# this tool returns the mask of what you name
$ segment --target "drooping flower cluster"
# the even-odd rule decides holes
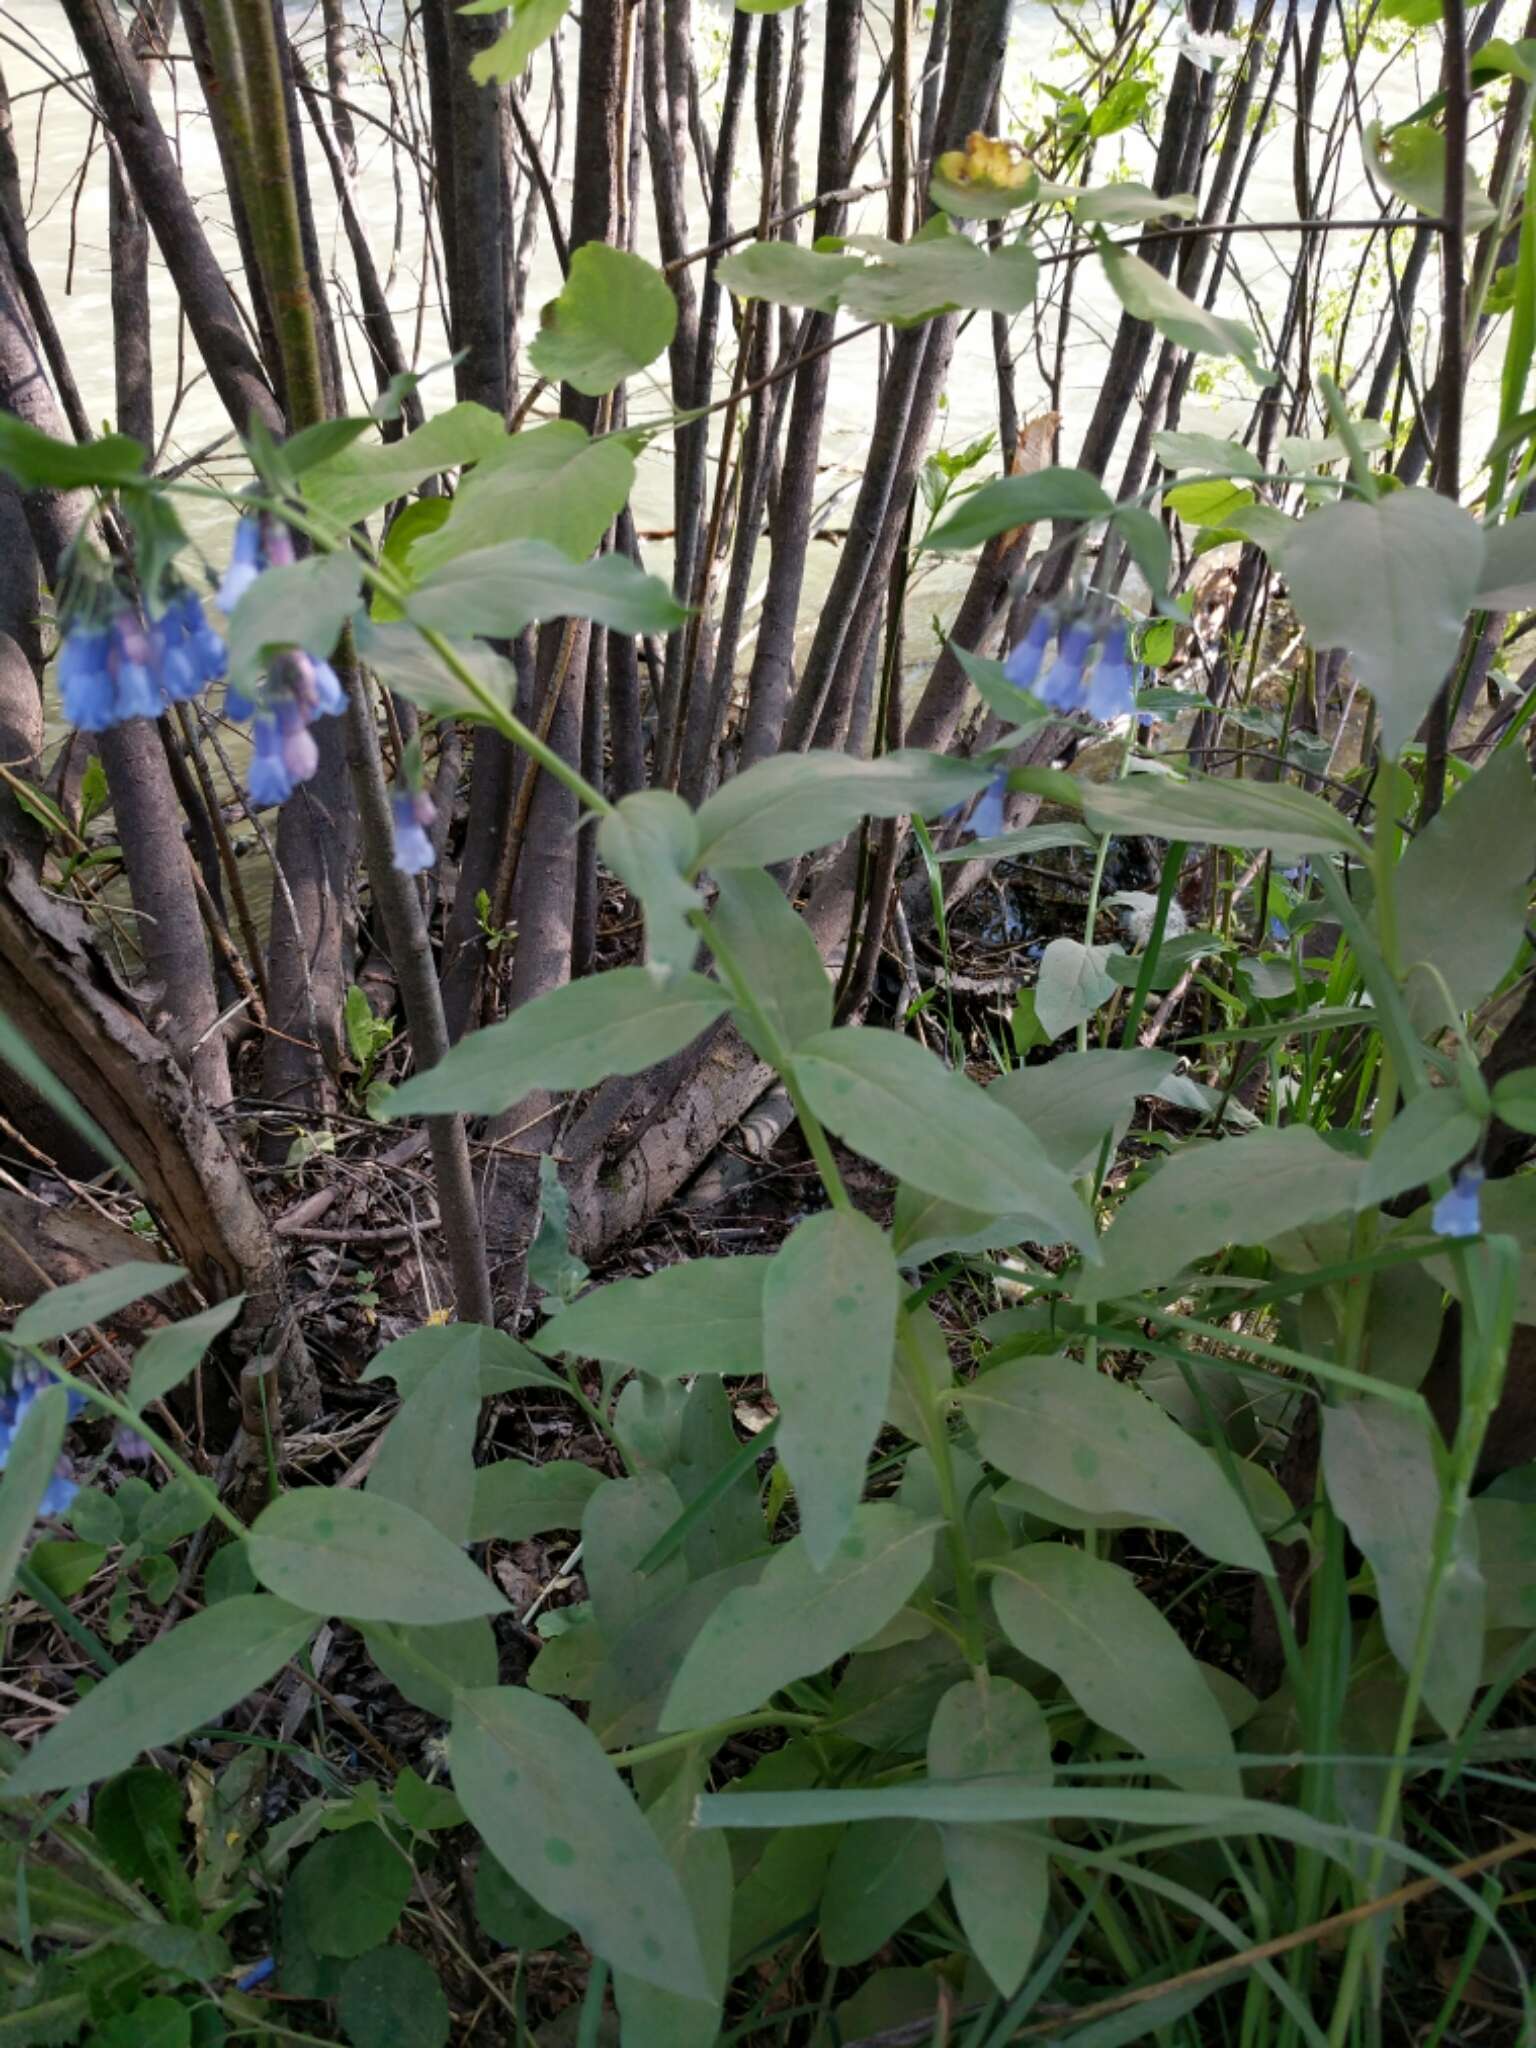
[[[226,615],[232,613],[240,600],[266,569],[292,566],[296,559],[292,536],[288,528],[269,513],[242,515],[237,528],[231,559],[217,593],[217,602]]]
[[[141,608],[120,602],[105,616],[95,607],[74,617],[65,627],[57,666],[60,695],[65,715],[81,730],[100,733],[133,718],[157,718],[170,703],[189,701],[226,672],[227,655],[223,641],[204,616],[200,602],[189,588],[178,586],[158,616],[147,620]]]
[[[0,1397],[0,1470],[4,1469],[27,1412],[40,1395],[55,1382],[43,1367],[30,1361],[20,1361],[15,1366],[9,1387]],[[60,1457],[42,1497],[38,1511],[40,1518],[59,1516],[68,1510],[78,1490],[66,1458]],[[71,1389],[68,1394],[68,1415],[71,1420],[84,1405],[83,1397]]]
[[[1033,694],[1050,709],[1066,714],[1085,712],[1094,719],[1106,722],[1135,713],[1135,686],[1126,628],[1121,621],[1086,613],[1062,620],[1050,606],[1038,610],[1026,633],[1005,658],[1003,669],[1006,680],[1019,690]],[[1056,658],[1047,670],[1044,660],[1053,638],[1057,640]]]
[[[393,866],[399,871],[412,875],[424,872],[434,865],[436,853],[429,830],[436,821],[438,811],[426,789],[399,785],[390,796],[394,844]]]

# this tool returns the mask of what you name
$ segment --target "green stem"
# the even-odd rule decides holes
[[[964,1650],[969,1663],[980,1673],[986,1666],[985,1640],[975,1565],[971,1555],[943,1402],[933,1380],[905,1308],[898,1315],[898,1344],[910,1368],[912,1387],[925,1427],[926,1445],[934,1467],[941,1507],[946,1521],[946,1538],[954,1574]]]
[[[663,1737],[631,1749],[608,1753],[608,1759],[616,1768],[627,1769],[706,1743],[715,1748],[730,1735],[775,1726],[809,1731],[822,1725],[822,1717],[810,1714],[779,1711],[768,1709],[704,1727]]]

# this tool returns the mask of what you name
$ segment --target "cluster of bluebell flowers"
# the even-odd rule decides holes
[[[1124,622],[1088,611],[1064,619],[1049,605],[1037,611],[1024,637],[1012,649],[1002,665],[1006,680],[1016,688],[1031,694],[1052,710],[1065,714],[1084,712],[1103,723],[1135,713],[1135,679]],[[1044,660],[1053,639],[1057,641],[1056,657],[1047,670]]]
[[[222,639],[205,618],[201,605],[192,590],[178,585],[158,616],[149,618],[138,607],[120,602],[104,616],[97,601],[67,624],[61,645],[57,675],[64,714],[81,730],[100,733],[133,718],[156,718],[172,703],[188,701],[226,673],[227,653]]]
[[[436,808],[427,790],[400,785],[391,794],[391,810],[394,844],[393,866],[406,874],[418,874],[431,869],[437,854],[429,833],[437,818]]]
[[[31,1361],[19,1361],[14,1367],[10,1385],[0,1397],[0,1471],[4,1468],[27,1413],[42,1392],[55,1383],[44,1367]],[[72,1503],[78,1490],[67,1460],[61,1457],[50,1479],[39,1504],[38,1515],[44,1518],[63,1515]],[[71,1389],[68,1393],[68,1417],[73,1419],[84,1405],[84,1397]]]

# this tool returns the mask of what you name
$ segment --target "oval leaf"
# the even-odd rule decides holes
[[[390,1500],[338,1487],[309,1487],[281,1496],[259,1515],[246,1542],[252,1568],[260,1583],[313,1614],[407,1623],[440,1624],[506,1610],[508,1603],[454,1544],[420,1515]]]

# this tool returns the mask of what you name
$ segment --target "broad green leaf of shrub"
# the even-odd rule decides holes
[[[229,686],[251,693],[259,685],[274,656],[285,650],[302,649],[317,658],[328,658],[361,601],[361,571],[358,559],[347,549],[331,554],[316,554],[287,567],[270,569],[256,579],[235,607],[228,626]]]
[[[1369,1208],[1450,1171],[1476,1144],[1482,1127],[1480,1120],[1468,1109],[1458,1087],[1431,1088],[1402,1106],[1366,1162],[1356,1195],[1357,1208]]]
[[[763,1352],[768,1385],[781,1416],[778,1449],[795,1488],[801,1531],[813,1566],[827,1568],[846,1534],[863,1489],[867,1461],[885,1416],[901,1284],[888,1237],[874,1222],[856,1212],[828,1211],[801,1221],[769,1264],[762,1292]]]
[[[1123,835],[1147,834],[1172,839],[1268,850],[1292,860],[1332,850],[1345,850],[1364,862],[1369,856],[1364,841],[1343,815],[1321,799],[1291,786],[1197,776],[1182,781],[1159,775],[1135,775],[1112,784],[1086,783],[1080,791],[1085,814],[1096,832]]]
[[[187,1276],[184,1268],[164,1263],[128,1260],[72,1284],[51,1289],[21,1311],[9,1332],[13,1343],[39,1347],[91,1324],[106,1321],[131,1304],[171,1287]]]
[[[1154,1093],[1178,1066],[1176,1056],[1149,1049],[1100,1049],[1063,1053],[1042,1064],[1015,1068],[992,1083],[987,1092],[1026,1124],[1052,1164],[1074,1179],[1094,1165],[1103,1139],[1131,1113],[1138,1099]]]
[[[474,1329],[465,1329],[454,1347],[407,1397],[387,1425],[365,1484],[366,1496],[394,1501],[422,1516],[454,1544],[471,1541],[471,1512],[475,1480],[474,1445],[480,1406],[480,1348]]]
[[[461,402],[436,415],[404,438],[391,442],[354,443],[306,471],[304,493],[313,506],[338,521],[351,525],[416,490],[432,476],[474,463],[501,447],[507,440],[505,424],[495,412],[472,402]]]
[[[1096,843],[1085,828],[1067,823],[1052,823],[1025,826],[990,838],[969,841],[936,853],[940,863],[964,863],[975,859],[1030,856],[1038,852],[1066,847],[1091,851]]]
[[[40,1505],[57,1465],[68,1415],[67,1392],[61,1385],[48,1388],[32,1402],[12,1440],[0,1484],[0,1600],[8,1599],[25,1550],[34,1530]]]
[[[662,973],[687,973],[699,949],[699,936],[687,920],[704,905],[699,891],[687,880],[698,851],[698,827],[695,814],[673,791],[654,789],[629,794],[602,818],[598,830],[599,854],[639,900],[645,913],[647,963]]]
[[[210,1345],[236,1320],[245,1301],[243,1293],[153,1332],[135,1354],[127,1400],[139,1412],[181,1383],[198,1366]]]
[[[143,1750],[172,1744],[203,1723],[215,1721],[270,1678],[313,1634],[315,1618],[282,1600],[258,1594],[230,1598],[184,1621],[105,1677],[37,1744],[5,1782],[6,1793],[19,1797],[91,1783],[126,1769]]]
[[[959,1921],[979,1961],[994,1984],[1009,1998],[1018,1989],[1037,1949],[1049,1903],[1049,1840],[1044,1833],[1012,1821],[987,1825],[947,1824],[940,1829],[947,1878]],[[1005,1775],[1043,1785],[1051,1783],[1052,1738],[1045,1716],[1030,1694],[1012,1680],[993,1674],[984,1683],[970,1678],[952,1687],[940,1701],[929,1730],[926,1761],[931,1779],[965,1779]]]
[[[509,1458],[475,1471],[469,1539],[473,1543],[495,1538],[514,1543],[552,1531],[580,1529],[585,1508],[593,1493],[606,1482],[602,1474],[572,1459],[559,1459],[538,1467]]]
[[[1073,1506],[1090,1512],[1143,1513],[1151,1520],[1177,1528],[1209,1556],[1266,1575],[1274,1570],[1268,1552],[1242,1497],[1232,1490],[1215,1460],[1148,1397],[1072,1358],[1030,1357],[986,1371],[958,1399],[987,1460],[1003,1472]]]
[[[591,1707],[589,1724],[607,1747],[649,1741],[657,1732],[666,1697],[693,1642],[725,1597],[758,1581],[766,1562],[766,1552],[709,1572],[705,1576],[678,1588],[675,1558],[661,1569],[671,1575],[669,1597],[644,1608],[609,1644],[589,1688]],[[639,1551],[631,1550],[631,1566],[638,1565]]]
[[[824,313],[836,311],[844,284],[863,267],[860,257],[834,254],[789,242],[758,242],[748,244],[721,260],[716,273],[726,288],[744,300],[757,300]]]
[[[1484,565],[1476,597],[1479,608],[1493,611],[1523,610],[1536,602],[1536,515],[1528,514],[1484,530]]]
[[[884,1626],[922,1582],[931,1565],[936,1521],[917,1517],[890,1503],[863,1504],[854,1511],[849,1531],[826,1569],[818,1573],[800,1537],[773,1551],[755,1585],[732,1591],[714,1610],[689,1649],[666,1703],[661,1724],[664,1732],[703,1726],[757,1708],[782,1686],[825,1667]]]
[[[764,1278],[772,1260],[765,1256],[745,1255],[727,1258],[684,1261],[649,1276],[617,1280],[595,1289],[545,1324],[532,1340],[541,1350],[635,1368],[663,1381],[701,1372],[747,1376],[763,1371],[762,1307]]]
[[[1163,522],[1145,507],[1128,503],[1117,506],[1111,517],[1110,524],[1123,542],[1132,560],[1145,578],[1154,599],[1160,599],[1167,587],[1172,565],[1172,543]],[[1170,621],[1159,621],[1160,625],[1171,631]]]
[[[1396,757],[1414,733],[1456,657],[1463,620],[1475,599],[1483,565],[1483,534],[1476,521],[1450,499],[1423,488],[1394,491],[1372,504],[1343,500],[1304,517],[1283,550],[1283,567],[1293,604],[1314,649],[1346,648],[1358,678],[1376,700],[1385,751]]]
[[[850,1967],[866,1961],[910,1919],[930,1904],[945,1882],[945,1861],[939,1832],[929,1821],[906,1818],[874,1821],[845,1829],[832,1856],[820,1904],[819,1929],[823,1957],[832,1967]]]
[[[510,640],[534,622],[562,617],[582,618],[627,634],[671,631],[688,616],[661,580],[640,570],[626,555],[611,553],[576,564],[563,551],[541,539],[517,539],[463,553],[421,579],[406,601],[407,616],[420,625],[449,634],[482,634]],[[254,588],[260,589],[272,575],[292,573],[269,571]]]
[[[686,1896],[655,1835],[590,1730],[567,1709],[524,1689],[496,1688],[461,1695],[456,1708],[449,1745],[455,1789],[494,1857],[547,1911],[571,1923],[592,1952],[611,1965],[660,1988],[703,1999],[712,1992]]]
[[[738,11],[751,14],[774,14],[786,12],[801,4],[801,0],[735,0]]]
[[[1218,476],[1233,476],[1256,479],[1264,473],[1257,457],[1240,443],[1202,432],[1169,430],[1152,435],[1153,452],[1172,471],[1192,471]]]
[[[481,1616],[469,1620],[422,1626],[366,1625],[362,1631],[370,1655],[388,1681],[413,1705],[443,1721],[451,1718],[456,1693],[495,1684],[498,1670],[498,1651],[491,1624]]]
[[[1498,749],[1483,768],[1463,784],[1405,850],[1397,870],[1398,947],[1412,1019],[1421,1030],[1434,1033],[1451,1023],[1440,984],[1417,963],[1435,967],[1458,1011],[1469,1009],[1493,992],[1512,965],[1523,942],[1530,875],[1536,863],[1536,788],[1522,746]]]
[[[1026,1219],[1031,1235],[1052,1242],[1067,1240],[1093,1254],[1093,1224],[1074,1189],[1018,1122],[959,1072],[948,1070],[936,1056],[915,1041],[885,1030],[838,1028],[805,1042],[794,1058],[795,1075],[816,1116],[847,1143],[915,1187],[968,1208]]]
[[[504,1948],[533,1951],[551,1947],[572,1931],[568,1923],[545,1910],[506,1872],[489,1851],[481,1851],[474,1879],[474,1901],[476,1917],[487,1936]]]
[[[677,327],[677,300],[662,274],[642,257],[600,242],[587,242],[572,253],[570,270],[559,297],[542,308],[540,332],[529,349],[530,361],[542,377],[567,383],[588,396],[601,396],[655,360],[672,343]]]
[[[395,1943],[355,1957],[343,1974],[338,1995],[338,2015],[352,2048],[447,2048],[452,2024],[451,2012],[436,1971],[422,1954]]]
[[[900,750],[864,761],[835,749],[772,756],[725,783],[700,807],[698,869],[716,872],[728,868],[757,868],[789,859],[841,838],[865,817],[882,818],[912,814],[930,816],[974,794],[991,779],[991,770],[973,763],[914,750]]]
[[[855,270],[841,285],[840,306],[858,318],[908,325],[945,312],[963,309],[1014,315],[1026,309],[1035,297],[1039,267],[1029,244],[1017,239],[990,253],[955,229],[940,212],[911,241],[900,243],[866,234],[836,239],[834,247],[854,249],[875,260]]]
[[[1406,1671],[1414,1667],[1432,1566],[1432,1535],[1440,1508],[1441,1488],[1427,1418],[1367,1397],[1323,1407],[1322,1470],[1330,1501],[1372,1567],[1384,1631],[1395,1658]],[[1447,1736],[1457,1735],[1481,1679],[1485,1587],[1477,1564],[1476,1520],[1466,1513],[1458,1528],[1458,1548],[1441,1585],[1424,1679],[1424,1701]]]
[[[1073,208],[1081,223],[1097,222],[1107,225],[1128,225],[1169,217],[1192,219],[1198,214],[1198,199],[1189,193],[1159,195],[1135,180],[1084,190]],[[1109,106],[1113,93],[1093,116],[1096,122]],[[1111,131],[1096,127],[1093,132],[1100,135]],[[1142,81],[1121,81],[1141,85]]]
[[[506,1610],[507,1602],[457,1546],[420,1515],[392,1500],[340,1487],[305,1487],[278,1497],[256,1519],[247,1541],[252,1567],[263,1586],[314,1615],[340,1615],[360,1621],[440,1624]]]
[[[462,554],[516,539],[537,539],[551,543],[576,562],[584,560],[596,549],[633,489],[636,461],[630,444],[617,434],[594,441],[576,421],[554,420],[503,438],[464,478],[445,522],[412,545],[411,574],[418,582]]]
[[[475,1115],[499,1114],[536,1089],[555,1091],[586,1088],[614,1075],[633,1075],[681,1050],[727,1010],[730,998],[718,985],[696,974],[675,974],[663,984],[641,967],[625,967],[568,983],[530,1001],[504,1021],[465,1036],[435,1067],[405,1083],[385,1100],[386,1117],[459,1111]]]
[[[1220,479],[1198,479],[1170,487],[1164,494],[1164,503],[1189,525],[1199,528],[1223,528],[1229,525],[1232,518],[1256,504],[1255,494],[1247,484]]]
[[[743,975],[782,1049],[792,1052],[807,1039],[833,1025],[833,990],[814,938],[774,880],[759,868],[723,868],[718,876],[718,894],[709,924]],[[756,1042],[753,1020],[738,1011],[737,1024],[758,1052],[767,1057],[766,1047]]]
[[[653,1471],[609,1482],[590,1496],[582,1517],[583,1567],[594,1617],[606,1640],[615,1640],[631,1622],[644,1616],[682,1590],[688,1580],[685,1562],[676,1551],[654,1572],[642,1572],[641,1564],[679,1518],[684,1504],[666,1475]]]
[[[558,30],[570,6],[570,0],[510,0],[513,19],[494,44],[471,59],[470,74],[476,84],[508,85],[519,78],[536,50]],[[468,15],[501,14],[509,0],[472,0],[458,10]]]
[[[1262,385],[1274,382],[1274,375],[1259,362],[1257,341],[1250,327],[1207,311],[1139,256],[1100,243],[1100,255],[1106,277],[1124,309],[1135,318],[1150,322],[1166,339],[1197,354],[1237,357],[1254,381]]]
[[[1048,467],[1027,475],[1004,477],[984,486],[961,500],[956,509],[927,535],[923,545],[930,551],[964,552],[1000,534],[1045,520],[1094,520],[1106,517],[1114,510],[1114,502],[1095,479],[1082,469]]]
[[[1158,1774],[1191,1791],[1237,1793],[1241,1786],[1228,1725],[1196,1662],[1167,1621],[1124,1569],[1060,1543],[1032,1544],[988,1565],[989,1583],[998,1619],[1010,1641],[1032,1660],[1053,1671],[1090,1719],[1142,1752]]]
[[[1495,1114],[1513,1129],[1528,1134],[1536,1134],[1536,1067],[1524,1067],[1502,1076],[1493,1084],[1492,1099]]]
[[[728,1980],[733,1884],[732,1856],[724,1838],[706,1835],[692,1827],[693,1803],[701,1786],[702,1766],[696,1763],[678,1772],[646,1809],[646,1816],[678,1878],[691,1911],[710,1988],[707,2000],[688,1998],[619,1972],[614,1981],[615,1999],[621,2015],[625,2048],[716,2048],[720,2033],[721,2011]]]
[[[74,490],[94,487],[110,490],[145,481],[146,450],[138,441],[122,434],[110,434],[84,444],[54,439],[10,412],[0,415],[0,466],[23,491],[42,489]]]
[[[1320,469],[1349,459],[1349,449],[1338,435],[1317,437],[1282,436],[1277,443],[1278,453],[1286,467],[1296,471]],[[1351,421],[1352,434],[1361,447],[1369,451],[1390,445],[1392,437],[1390,431],[1380,422],[1367,417]]]
[[[359,1957],[388,1939],[397,1926],[414,1884],[411,1862],[377,1826],[361,1825],[330,1835],[309,1850],[291,1875],[290,1886],[297,1891],[310,1945],[319,1955],[343,1958]]]
[[[1041,959],[1035,991],[1035,1014],[1042,1032],[1052,1041],[1092,1016],[1115,992],[1116,982],[1107,971],[1106,962],[1113,948],[1105,946],[1086,946],[1076,939],[1064,937],[1050,940]]]
[[[404,1402],[445,1359],[455,1354],[467,1339],[474,1341],[480,1369],[479,1392],[482,1399],[532,1386],[563,1387],[561,1379],[526,1346],[506,1332],[488,1326],[471,1324],[427,1325],[381,1347],[359,1376],[366,1385],[384,1377],[393,1379],[400,1399]]]
[[[1103,1263],[1074,1277],[1073,1292],[1084,1303],[1128,1295],[1175,1277],[1188,1263],[1234,1244],[1266,1243],[1287,1231],[1354,1209],[1364,1164],[1331,1149],[1309,1125],[1257,1130],[1246,1136],[1189,1145],[1174,1156],[1126,1200],[1102,1241]]]
[[[1444,209],[1447,143],[1443,131],[1428,121],[1414,121],[1384,130],[1379,121],[1368,124],[1363,138],[1366,157],[1379,178],[1418,211],[1438,217]],[[1479,233],[1497,219],[1497,210],[1468,170],[1463,199],[1463,224],[1468,233]]]

